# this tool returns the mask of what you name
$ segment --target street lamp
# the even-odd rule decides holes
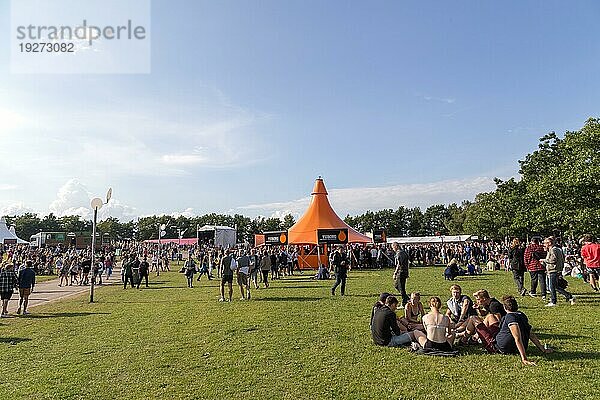
[[[95,277],[94,273],[95,263],[95,244],[96,238],[97,216],[98,211],[103,205],[103,201],[99,198],[94,198],[91,202],[91,207],[94,211],[93,218],[92,241],[92,245],[91,270],[92,276],[90,288],[90,303],[94,303],[94,295]],[[106,203],[108,204],[112,196],[112,188],[109,188],[106,197]]]

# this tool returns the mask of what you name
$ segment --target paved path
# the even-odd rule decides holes
[[[33,293],[30,295],[29,300],[28,311],[35,312],[30,308],[56,301],[72,296],[80,294],[87,293],[89,299],[90,286],[80,286],[76,285],[70,286],[58,286],[60,279],[58,278],[36,284]],[[110,280],[103,279],[103,285],[95,285],[95,291],[105,286],[113,284],[121,284],[120,275],[120,270],[114,270]],[[9,303],[8,307],[9,315],[15,316],[19,305],[19,296],[18,289],[16,289]]]

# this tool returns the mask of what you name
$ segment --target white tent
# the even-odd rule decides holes
[[[236,230],[235,228],[223,226],[206,225],[198,229],[198,232],[214,232],[214,237],[212,238],[214,241],[214,245],[223,247],[224,248],[230,248],[236,246]]]
[[[444,243],[458,243],[466,241],[476,239],[471,235],[446,235],[444,236],[436,236],[414,237],[403,237],[387,238],[387,243],[411,244],[421,244]]]
[[[8,228],[7,224],[4,217],[0,217],[0,244],[13,244],[17,243],[20,244],[24,244],[28,243],[28,242],[17,237],[14,230],[14,227]]]

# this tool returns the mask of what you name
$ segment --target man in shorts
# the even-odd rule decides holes
[[[221,263],[221,267],[222,275],[220,287],[220,296],[219,301],[221,302],[225,301],[225,284],[229,285],[228,286],[229,292],[228,301],[231,302],[232,300],[233,289],[232,288],[233,278],[234,272],[237,268],[236,259],[232,256],[232,252],[233,251],[229,250],[226,256],[222,258]]]
[[[0,317],[4,318],[8,317],[8,303],[12,296],[14,288],[18,287],[18,278],[15,272],[12,264],[10,264],[0,271],[0,297],[2,301],[2,312]]]
[[[20,298],[19,308],[18,309],[17,314],[21,314],[21,309],[24,315],[28,315],[29,313],[27,310],[28,304],[28,300],[30,295],[33,290],[35,283],[35,273],[32,267],[32,261],[28,260],[24,269],[19,272],[18,279]]]

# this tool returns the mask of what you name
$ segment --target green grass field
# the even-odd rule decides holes
[[[83,296],[32,309],[32,317],[11,318],[0,322],[0,396],[12,399],[150,399],[449,399],[566,399],[599,398],[598,307],[600,298],[580,280],[570,279],[570,290],[578,296],[578,303],[572,307],[559,298],[559,307],[546,309],[540,299],[517,299],[540,338],[556,349],[555,354],[543,355],[531,344],[529,354],[538,367],[524,367],[517,356],[488,355],[478,348],[462,348],[460,357],[442,358],[415,355],[404,349],[380,348],[372,344],[368,328],[371,307],[380,292],[392,290],[391,270],[376,271],[350,272],[347,297],[329,296],[330,281],[315,281],[304,275],[273,282],[271,288],[253,291],[253,301],[239,302],[239,290],[234,291],[234,303],[218,303],[217,282],[203,280],[192,289],[186,288],[184,275],[173,272],[154,278],[150,289],[138,290],[106,287],[97,292],[97,304],[88,304]],[[431,295],[440,295],[445,302],[449,295],[449,283],[443,280],[441,268],[412,269],[407,289],[421,291],[424,301]],[[479,277],[458,279],[465,293],[470,294],[480,288],[486,288],[496,297],[515,292],[510,273],[494,272]]]

